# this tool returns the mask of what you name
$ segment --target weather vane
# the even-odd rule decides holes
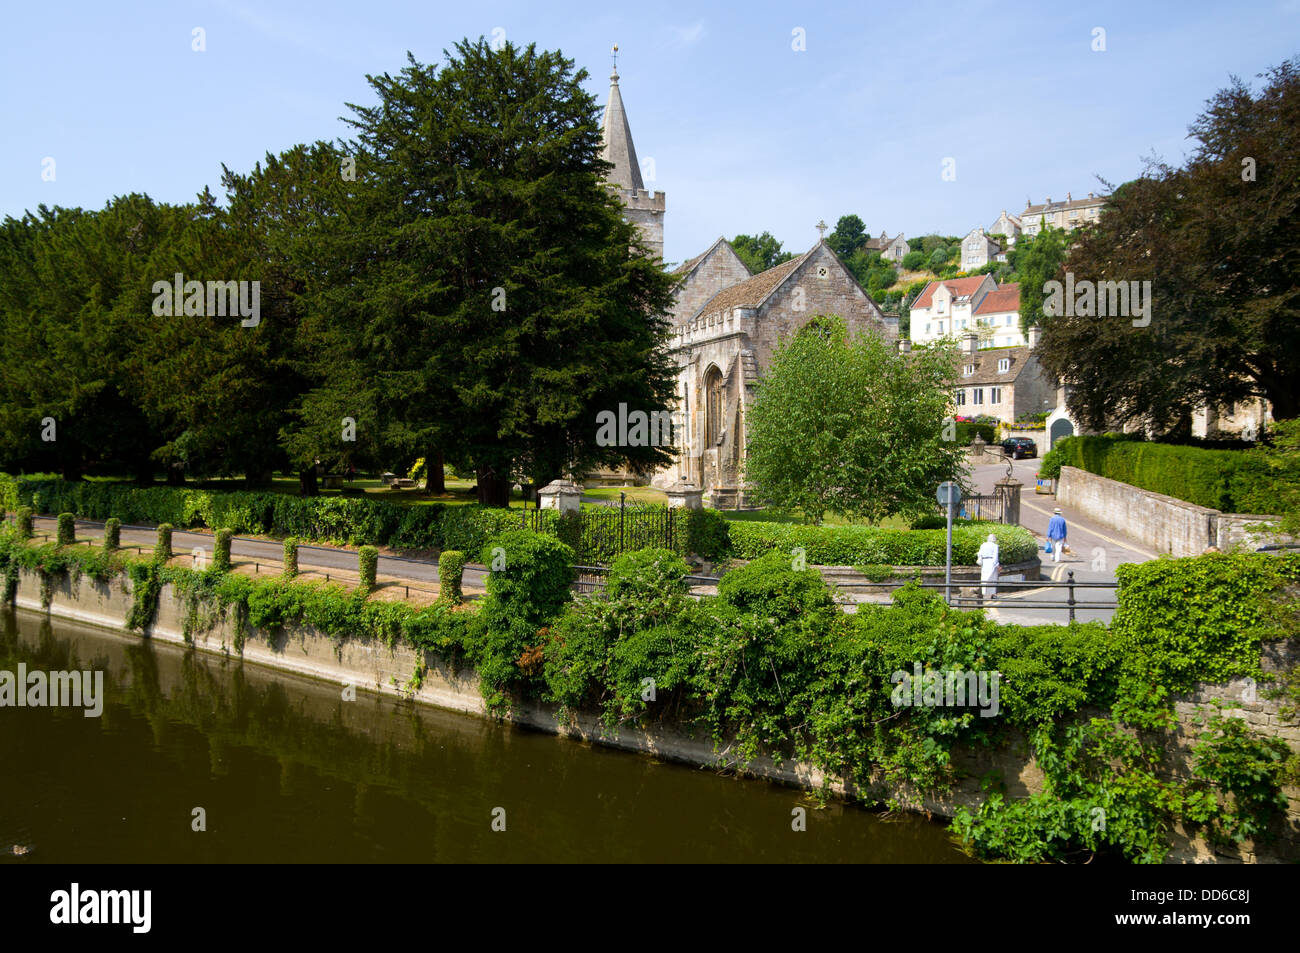
[[[617,67],[617,56],[619,47],[616,42],[612,48],[612,52],[611,54],[613,71],[616,73]]]

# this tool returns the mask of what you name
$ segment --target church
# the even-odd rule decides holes
[[[893,342],[898,338],[897,317],[887,318],[822,238],[801,256],[754,275],[725,238],[719,237],[709,248],[672,270],[679,280],[669,322],[673,331],[667,345],[676,370],[677,405],[674,409],[674,462],[651,475],[650,484],[665,489],[687,483],[704,489],[704,504],[714,508],[743,508],[752,504],[744,480],[747,411],[754,401],[755,386],[771,363],[779,342],[792,335],[818,315],[834,314],[844,318],[851,335],[870,330]],[[604,120],[602,158],[613,165],[607,180],[618,192],[628,220],[638,226],[647,249],[662,259],[666,195],[646,190],[614,68]],[[611,479],[632,475],[604,473],[592,477]]]

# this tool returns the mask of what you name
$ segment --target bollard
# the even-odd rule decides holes
[[[1068,593],[1069,619],[1071,622],[1075,621],[1075,608],[1076,602],[1074,594],[1074,574],[1073,570],[1067,570]]]

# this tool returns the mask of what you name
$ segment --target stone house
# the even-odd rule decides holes
[[[996,282],[988,275],[929,282],[912,304],[910,311],[910,337],[913,342],[924,343],[946,337],[955,338],[974,327],[974,312],[982,302],[985,296],[997,288]]]
[[[869,251],[879,252],[884,260],[898,264],[910,251],[910,245],[906,242],[902,233],[891,239],[882,231],[880,237],[875,239],[868,239],[864,244],[864,248]]]
[[[1024,234],[1035,235],[1047,224],[1070,232],[1081,225],[1096,223],[1108,196],[1099,196],[1089,192],[1086,199],[1074,200],[1068,191],[1064,202],[1053,202],[1049,196],[1043,204],[1035,205],[1027,201],[1026,208],[1018,215]]]
[[[990,227],[988,231],[990,235],[1001,235],[1006,237],[1006,248],[1013,248],[1022,230],[1021,220],[1014,216],[1010,216],[1004,208],[1000,216]]]
[[[1058,384],[1042,368],[1034,352],[1038,331],[1036,327],[1030,329],[1030,343],[1024,346],[1002,347],[979,349],[977,335],[973,333],[963,336],[954,379],[953,412],[959,416],[988,415],[1008,423],[1023,415],[1042,413],[1056,406]]]
[[[964,237],[961,244],[961,270],[968,272],[978,269],[998,259],[999,255],[1003,253],[1002,247],[988,235],[982,227],[977,227]]]

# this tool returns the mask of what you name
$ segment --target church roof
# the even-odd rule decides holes
[[[677,275],[688,275],[716,250],[720,244],[730,244],[723,235],[721,236],[703,252],[673,269],[672,274]],[[742,266],[745,263],[741,259]],[[736,259],[740,260],[738,254]],[[749,266],[745,266],[747,271]]]
[[[606,180],[626,190],[645,190],[626,114],[619,89],[617,72],[612,72],[610,91],[604,119],[602,159],[613,164],[613,168],[608,173]]]
[[[696,314],[730,311],[736,308],[756,309],[806,261],[821,243],[804,254],[767,270],[721,291],[706,302]]]

